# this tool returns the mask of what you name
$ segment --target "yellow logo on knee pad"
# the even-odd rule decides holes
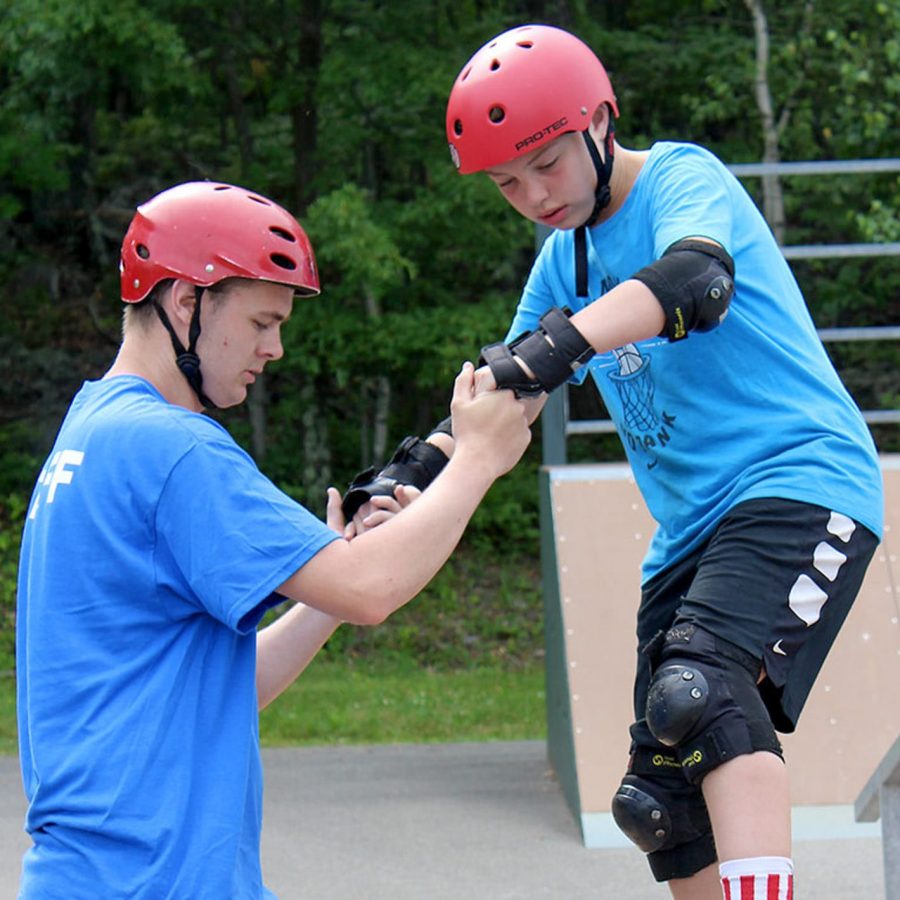
[[[702,751],[698,749],[682,759],[681,763],[682,767],[689,768],[700,764],[704,758]]]

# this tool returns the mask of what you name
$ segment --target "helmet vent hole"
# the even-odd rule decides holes
[[[246,196],[251,200],[265,206],[269,206],[272,204],[264,198],[255,195],[249,194]]]
[[[270,257],[271,262],[280,268],[291,271],[296,270],[297,266],[293,259],[283,254],[273,253]]]
[[[493,72],[497,71],[501,68],[501,64],[499,60],[495,58],[492,61],[490,65],[490,70]]]
[[[230,186],[226,185],[218,185],[213,188],[214,191],[226,191],[231,189]]]
[[[468,77],[472,71],[472,67],[470,65],[465,71],[460,78],[460,81],[465,81]]]
[[[505,118],[505,110],[499,106],[493,106],[489,111],[488,116],[491,122],[495,124],[501,123]]]
[[[532,41],[521,41],[517,42],[517,46],[527,50],[532,49],[534,45]]]
[[[150,252],[146,245],[142,244],[136,244],[135,250],[138,256],[142,259],[146,260],[150,258]]]
[[[277,226],[270,226],[270,232],[286,241],[293,243],[296,243],[296,238],[287,230]]]

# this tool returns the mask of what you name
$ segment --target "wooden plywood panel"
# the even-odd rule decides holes
[[[635,616],[639,599],[640,564],[654,526],[626,465],[560,466],[548,469],[560,611],[565,651],[557,664],[566,666],[579,801],[582,813],[607,812],[626,765],[636,644]],[[900,522],[900,456],[883,458],[886,492],[887,529],[857,601],[810,696],[797,733],[783,738],[791,774],[793,804],[852,804],[878,762],[900,732],[900,609],[898,605]]]
[[[791,774],[793,804],[852,804],[883,757],[900,733],[900,565],[898,559],[900,536],[900,457],[886,457],[883,461],[886,497],[886,528],[884,538],[875,555],[859,595],[812,690],[801,717],[797,732],[782,739]]]
[[[636,651],[635,618],[640,596],[640,564],[654,526],[627,466],[571,466],[551,472],[551,487],[560,601],[565,642],[576,769],[582,812],[609,811],[610,802],[625,769],[629,744],[628,727],[632,719],[631,683]]]

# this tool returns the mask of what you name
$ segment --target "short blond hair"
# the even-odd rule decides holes
[[[164,279],[154,286],[146,298],[136,303],[126,303],[123,313],[122,328],[123,335],[134,328],[145,329],[148,325],[156,320],[155,308],[163,294],[170,289],[175,279]],[[217,298],[222,298],[233,288],[243,283],[252,283],[256,280],[237,277],[231,277],[204,288],[211,295]]]

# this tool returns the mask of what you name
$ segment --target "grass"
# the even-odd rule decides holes
[[[514,671],[491,667],[439,671],[413,666],[407,661],[376,661],[364,664],[317,660],[282,696],[260,713],[261,740],[264,746],[371,743],[440,742],[535,739],[545,735],[544,676],[542,664]]]
[[[405,660],[364,662],[318,660],[283,694],[260,714],[261,743],[265,746],[294,746],[324,744],[449,742],[538,739],[545,735],[544,675],[541,663],[515,671],[486,667],[461,670],[437,671],[418,667]],[[14,678],[0,678],[0,755],[14,755],[17,751]]]
[[[540,739],[545,733],[543,630],[539,569],[535,554],[507,552],[500,557],[488,547],[463,546],[419,597],[374,629],[342,625],[299,680],[261,714],[260,731],[264,746],[324,744],[440,742]],[[14,560],[10,549],[7,571],[0,565],[0,582],[7,586],[0,604],[0,755],[17,753],[14,664]]]

